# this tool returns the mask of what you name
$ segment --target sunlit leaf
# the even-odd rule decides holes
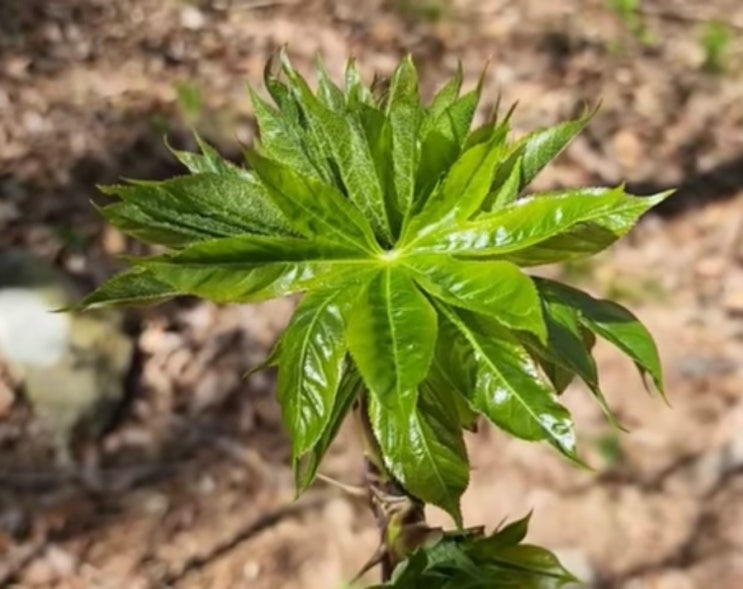
[[[533,333],[543,342],[546,338],[547,332],[537,291],[532,280],[517,267],[509,262],[497,261],[478,261],[458,260],[445,256],[420,256],[409,258],[408,265],[416,271],[415,278],[428,293],[450,304],[472,310],[489,316],[508,327]]]
[[[396,410],[400,407],[407,407],[408,411],[415,407],[418,387],[427,375],[432,360],[436,337],[437,324],[435,311],[407,274],[401,269],[388,268],[378,272],[356,303],[348,312],[347,340],[349,349],[368,389],[381,406]]]
[[[576,439],[573,422],[567,409],[558,403],[552,391],[540,380],[536,366],[526,350],[517,342],[471,314],[454,310],[443,305],[438,305],[439,309],[461,332],[475,352],[478,362],[477,383],[471,394],[471,403],[478,411],[502,429],[522,439],[533,441],[546,440],[570,459],[579,462],[576,452]]]
[[[627,195],[621,187],[614,189],[581,189],[552,194],[541,194],[520,200],[507,207],[454,228],[441,229],[427,234],[423,230],[414,242],[419,251],[477,257],[499,257],[523,265],[536,265],[573,258],[576,252],[582,255],[599,251],[627,232],[646,211],[666,198],[668,192],[650,197],[636,197]],[[551,249],[543,246],[551,239],[555,240],[570,231],[572,236],[586,237],[576,240],[573,247],[570,240],[560,240],[562,248]],[[597,227],[600,234],[600,239],[591,239]]]
[[[650,333],[634,314],[615,302],[596,299],[581,291],[553,281],[540,278],[537,284],[540,292],[546,300],[564,304],[574,308],[582,325],[593,332],[616,346],[633,360],[642,374],[649,374],[658,391],[663,394],[663,381],[660,361],[656,345]]]
[[[181,293],[194,295],[217,302],[249,302],[263,300],[342,282],[368,268],[369,262],[358,251],[322,240],[241,235],[236,237],[205,241],[188,247],[174,254],[140,261],[141,265],[147,268],[161,281]]]
[[[318,441],[302,455],[294,465],[296,493],[300,494],[310,486],[314,479],[321,462],[331,443],[335,437],[344,419],[348,413],[357,397],[362,385],[361,378],[350,362],[346,362],[339,386],[327,421]]]
[[[318,442],[331,418],[343,373],[346,350],[343,334],[345,327],[342,316],[343,290],[311,292],[302,300],[284,333],[280,354],[277,393],[285,425],[290,435],[294,462]]]
[[[171,286],[162,282],[150,271],[141,267],[135,267],[111,278],[93,292],[88,295],[72,308],[78,309],[114,305],[151,304],[163,301],[178,295],[182,294]]]
[[[278,208],[282,211],[294,230],[307,237],[321,236],[345,245],[355,245],[371,251],[378,249],[368,224],[359,212],[332,187],[324,183],[299,175],[290,168],[252,153],[250,162],[265,185],[270,196]]]
[[[369,402],[369,414],[373,429],[382,450],[386,467],[405,487],[412,495],[423,501],[439,506],[450,514],[460,526],[462,522],[459,500],[467,486],[469,478],[469,467],[461,429],[456,413],[452,413],[434,391],[423,388],[418,399],[418,405],[412,409],[404,402],[392,407],[382,404],[376,395],[371,396]]]

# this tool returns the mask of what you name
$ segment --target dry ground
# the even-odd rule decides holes
[[[258,83],[264,60],[283,42],[306,72],[316,51],[323,55],[332,74],[339,75],[348,54],[355,54],[366,73],[389,72],[401,54],[412,51],[420,65],[424,89],[429,94],[462,61],[472,84],[487,58],[492,59],[483,108],[493,105],[500,90],[506,102],[521,102],[514,120],[520,132],[568,117],[601,98],[604,106],[587,133],[537,183],[539,188],[627,182],[642,193],[676,185],[681,189],[658,216],[650,216],[627,240],[594,262],[549,270],[594,291],[622,299],[646,321],[657,337],[665,361],[670,408],[646,396],[631,367],[608,348],[598,349],[605,390],[631,433],[621,438],[608,429],[582,389],[567,392],[593,473],[577,472],[548,449],[513,441],[489,430],[469,439],[475,479],[463,502],[467,523],[493,525],[534,508],[532,539],[550,546],[595,587],[607,589],[737,589],[743,585],[743,303],[743,7],[738,0],[642,2],[652,43],[641,43],[600,0],[459,0],[443,7],[435,21],[414,1],[325,1],[28,0],[0,3],[0,247],[25,247],[55,262],[87,289],[118,267],[115,257],[135,246],[100,223],[88,203],[96,183],[128,177],[163,177],[176,171],[159,139],[167,131],[175,143],[188,144],[187,126],[194,125],[231,155],[255,133],[243,83]],[[336,588],[355,573],[375,547],[376,533],[363,505],[322,484],[293,504],[284,438],[269,374],[243,381],[239,375],[260,361],[291,311],[291,301],[221,309],[205,303],[180,302],[130,315],[139,355],[125,407],[103,439],[81,442],[79,471],[59,471],[51,463],[37,427],[21,402],[0,408],[0,587],[99,588]],[[708,19],[728,20],[733,34],[725,73],[705,73],[699,35]],[[360,478],[360,454],[351,431],[344,431],[323,470],[351,484]]]

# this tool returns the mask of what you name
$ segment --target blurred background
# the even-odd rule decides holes
[[[348,56],[355,55],[365,75],[389,74],[402,54],[414,54],[427,97],[462,63],[471,86],[490,59],[481,117],[502,93],[504,103],[520,102],[513,121],[519,134],[580,113],[586,104],[603,103],[588,130],[536,182],[536,189],[626,183],[641,195],[676,185],[680,191],[617,246],[593,260],[554,267],[549,272],[585,289],[624,302],[647,323],[662,349],[671,408],[649,398],[630,363],[606,346],[597,348],[605,392],[631,434],[622,436],[608,427],[586,392],[576,385],[566,393],[592,473],[577,471],[548,448],[517,442],[486,429],[468,439],[474,474],[464,501],[465,523],[491,526],[534,510],[530,539],[548,546],[593,587],[604,589],[738,589],[743,586],[743,4],[734,0],[0,0],[0,587],[334,589],[357,572],[376,547],[377,533],[365,504],[319,482],[302,500],[293,503],[287,446],[269,372],[242,378],[264,358],[292,310],[291,300],[228,309],[185,299],[154,308],[71,316],[45,312],[73,300],[121,267],[120,255],[144,251],[101,221],[89,201],[99,198],[94,185],[126,178],[164,178],[181,172],[162,143],[193,149],[192,127],[233,159],[256,132],[244,85],[260,85],[263,63],[285,42],[298,68],[308,74],[318,52],[338,79]],[[343,430],[322,471],[351,485],[361,481],[361,454],[352,430]],[[442,514],[431,512],[432,521],[447,523]]]

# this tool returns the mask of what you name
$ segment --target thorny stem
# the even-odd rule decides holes
[[[354,411],[364,447],[366,464],[365,481],[368,492],[368,501],[380,531],[380,548],[365,569],[377,564],[381,565],[382,582],[389,580],[395,567],[416,548],[434,537],[440,537],[442,533],[439,528],[430,528],[425,522],[424,504],[419,500],[409,495],[402,486],[385,468],[380,449],[372,431],[364,394],[362,400],[356,403]]]

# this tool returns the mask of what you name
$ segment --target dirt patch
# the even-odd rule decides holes
[[[535,509],[531,538],[555,549],[597,588],[739,588],[743,582],[741,522],[743,455],[743,199],[743,86],[740,75],[743,37],[736,33],[728,46],[725,73],[706,73],[700,35],[705,23],[716,18],[741,31],[743,10],[737,0],[712,0],[701,6],[668,0],[643,3],[642,23],[653,39],[639,39],[600,0],[459,1],[421,12],[414,3],[312,0],[303,2],[116,0],[72,0],[59,4],[33,0],[0,5],[0,247],[25,247],[55,262],[85,287],[98,283],[120,265],[115,256],[138,248],[100,222],[89,205],[95,186],[121,177],[164,177],[178,172],[160,139],[167,132],[176,145],[189,145],[187,126],[194,125],[231,156],[256,133],[243,84],[259,84],[264,60],[286,41],[300,69],[309,72],[315,52],[322,53],[333,76],[341,76],[346,56],[356,55],[365,74],[389,73],[401,54],[412,51],[420,66],[423,90],[428,94],[462,62],[471,85],[491,58],[482,114],[502,95],[504,103],[520,100],[514,121],[519,132],[555,122],[603,99],[603,107],[586,134],[536,183],[540,189],[626,181],[643,194],[678,184],[679,194],[617,247],[593,262],[552,269],[569,281],[624,301],[644,319],[657,337],[665,362],[670,408],[647,396],[633,369],[606,346],[597,350],[605,390],[631,435],[619,437],[608,428],[583,389],[568,390],[565,397],[579,425],[584,453],[596,472],[577,472],[547,448],[515,442],[487,429],[468,440],[475,473],[463,505],[467,523],[491,525]],[[73,588],[236,587],[341,587],[375,549],[376,533],[365,506],[322,484],[294,504],[286,461],[288,454],[270,373],[241,378],[262,360],[291,311],[293,301],[229,308],[185,301],[130,314],[139,357],[126,402],[103,438],[77,440],[75,469],[55,468],[48,443],[21,401],[10,405],[12,382],[0,386],[0,586]],[[345,429],[322,470],[350,484],[360,481],[360,453],[352,431]]]

